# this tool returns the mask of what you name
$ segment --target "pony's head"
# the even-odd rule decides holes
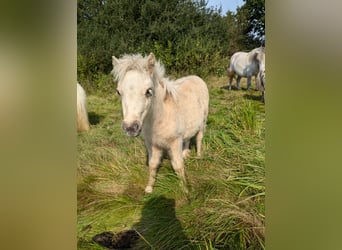
[[[113,70],[112,72],[118,81],[117,92],[121,99],[123,117],[122,128],[128,136],[137,136],[140,134],[145,117],[150,112],[151,106],[156,94],[158,85],[160,85],[161,89],[165,89],[164,94],[168,91],[166,85],[168,85],[167,79],[161,80],[164,73],[164,68],[155,58],[154,54],[150,52],[150,55],[146,57],[142,57],[141,55],[126,55],[119,59],[113,56],[112,58]]]
[[[153,75],[155,64],[155,58],[153,53],[151,53],[146,60],[140,55],[133,55],[129,56],[127,55],[118,60],[115,56],[112,57],[113,71],[118,81],[117,92],[121,99],[123,116],[122,128],[128,136],[137,136],[140,134],[143,122],[150,109],[155,92],[154,75]]]

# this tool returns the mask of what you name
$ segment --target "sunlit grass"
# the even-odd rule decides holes
[[[206,78],[210,93],[210,108],[207,126],[203,142],[203,153],[201,158],[197,158],[193,148],[190,157],[185,160],[186,170],[190,190],[189,197],[184,195],[178,179],[172,168],[169,160],[165,158],[159,169],[153,194],[145,195],[144,190],[148,176],[148,169],[146,165],[146,152],[142,138],[129,138],[121,130],[121,108],[118,98],[113,93],[106,95],[88,95],[88,111],[90,115],[91,131],[78,135],[78,229],[78,249],[104,249],[91,240],[94,235],[107,231],[116,233],[129,229],[136,229],[142,236],[133,249],[263,249],[265,238],[264,232],[265,208],[264,204],[265,194],[265,109],[260,100],[261,93],[251,90],[227,91],[227,78]],[[242,87],[246,83],[242,79]]]

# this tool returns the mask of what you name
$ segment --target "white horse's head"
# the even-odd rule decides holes
[[[153,73],[155,64],[155,57],[152,52],[147,58],[147,60],[139,55],[118,59],[114,56],[112,57],[113,69],[113,73],[115,73],[118,80],[117,93],[121,98],[123,118],[122,127],[123,131],[129,136],[138,136],[141,131],[143,122],[151,107],[155,92],[155,86],[153,77]]]

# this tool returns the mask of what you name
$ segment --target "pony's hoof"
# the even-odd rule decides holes
[[[147,186],[145,189],[145,193],[149,193],[148,194],[152,193],[153,189],[151,186]]]

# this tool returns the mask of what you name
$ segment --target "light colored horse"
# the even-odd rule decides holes
[[[247,89],[250,89],[252,76],[256,77],[260,69],[265,69],[265,47],[260,47],[256,48],[249,52],[237,52],[232,55],[229,65],[227,69],[227,74],[229,78],[229,90],[231,90],[232,82],[236,73],[237,76],[237,88],[240,89],[240,81],[242,77],[247,77]]]
[[[87,109],[86,100],[86,94],[84,90],[80,84],[78,82],[77,85],[77,131],[81,132],[82,131],[88,131],[89,129],[89,125]]]
[[[174,81],[164,77],[165,70],[163,65],[157,60],[152,52],[149,56],[143,57],[139,54],[135,55],[126,55],[119,59],[112,57],[113,69],[113,73],[118,81],[117,92],[121,98],[123,118],[122,127],[123,131],[129,136],[137,136],[141,133],[144,139],[148,154],[149,174],[149,180],[145,190],[146,193],[152,193],[155,181],[157,168],[161,161],[163,152],[168,153],[172,166],[184,185],[187,192],[184,168],[183,158],[189,154],[189,149],[190,139],[195,136],[196,140],[197,155],[201,156],[201,143],[207,120],[209,99],[208,89],[205,82],[197,76],[187,76]]]

